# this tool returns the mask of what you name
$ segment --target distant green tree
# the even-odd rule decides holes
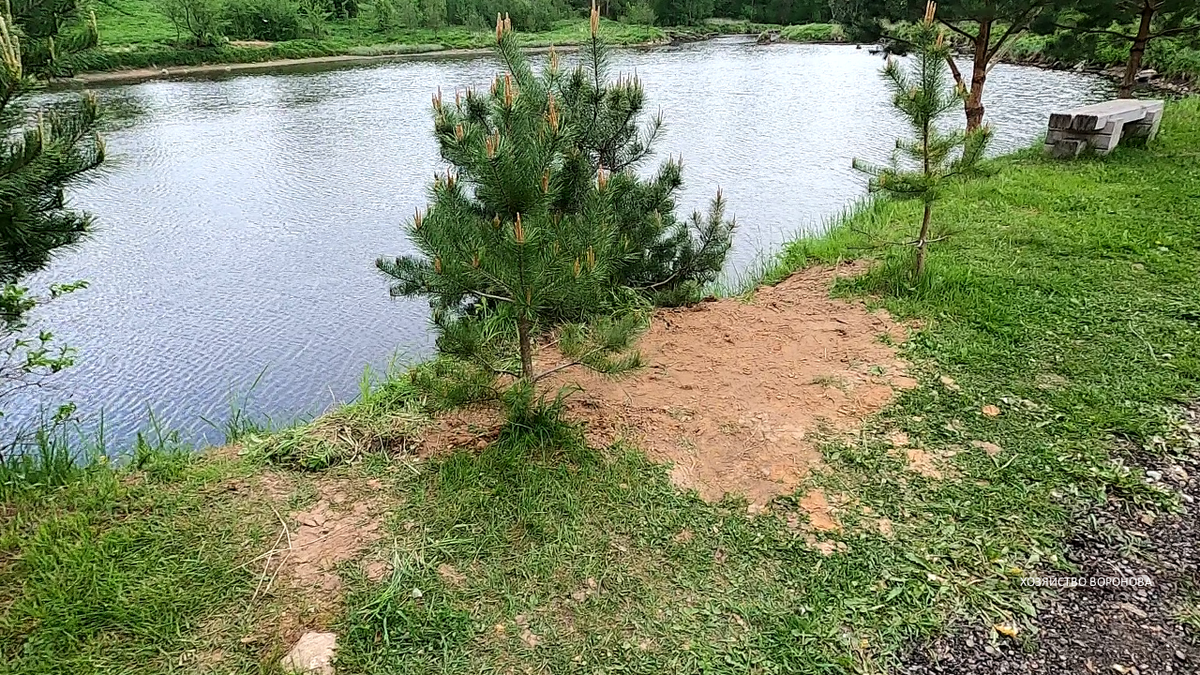
[[[69,56],[95,47],[99,38],[94,14],[85,10],[87,6],[83,0],[11,0],[8,4],[11,23],[18,28],[22,38],[23,65],[24,73],[40,77],[70,75]]]
[[[359,6],[357,0],[328,0],[331,13],[336,17],[345,19],[357,17],[359,13]]]
[[[915,276],[924,274],[928,244],[941,238],[932,234],[932,209],[948,184],[982,175],[985,171],[982,162],[992,132],[985,125],[965,132],[957,130],[946,131],[938,127],[940,118],[960,105],[966,94],[961,85],[951,87],[947,79],[949,46],[935,23],[935,3],[929,2],[925,16],[911,36],[914,60],[906,69],[898,60],[890,58],[882,73],[892,92],[892,105],[911,126],[914,136],[911,140],[898,139],[892,164],[878,167],[855,159],[854,166],[871,177],[869,189],[895,199],[920,200],[924,206],[922,222],[916,240],[902,243],[915,247]]]
[[[0,15],[0,116],[5,142],[0,145],[0,353],[0,400],[20,388],[37,383],[42,377],[60,370],[72,362],[71,350],[52,345],[53,334],[43,331],[34,336],[26,333],[28,312],[38,305],[81,287],[80,283],[53,286],[45,298],[32,293],[22,282],[26,276],[43,268],[55,254],[76,244],[90,231],[91,219],[86,215],[67,208],[63,189],[100,165],[104,157],[104,145],[95,130],[99,114],[95,97],[87,93],[73,104],[61,105],[30,118],[27,110],[16,111],[34,87],[23,66],[19,41],[6,16]]]
[[[1165,37],[1200,34],[1200,0],[1073,0],[1058,17],[1055,27],[1085,34],[1102,34],[1116,37],[1130,43],[1130,52],[1119,92],[1119,98],[1130,98],[1148,46],[1154,40]],[[1124,28],[1131,25],[1137,27],[1132,33]]]
[[[413,28],[420,25],[420,11],[416,0],[376,0],[373,5],[373,16],[377,31],[386,32],[396,28]]]
[[[715,0],[655,0],[653,8],[660,23],[667,25],[689,25],[696,24],[713,16]]]
[[[618,372],[639,365],[638,355],[630,350],[644,318],[633,312],[614,320],[604,314],[622,294],[615,275],[624,252],[617,226],[609,171],[599,170],[583,194],[575,194],[581,208],[575,212],[560,209],[564,192],[580,186],[563,183],[562,163],[572,146],[572,135],[588,121],[572,118],[569,110],[560,107],[556,88],[562,75],[554,58],[541,74],[534,73],[511,31],[511,20],[497,23],[497,52],[507,72],[496,79],[487,95],[470,90],[448,105],[439,94],[434,98],[435,132],[443,156],[454,168],[434,178],[431,207],[413,218],[407,232],[420,254],[378,261],[378,268],[393,280],[392,295],[429,297],[433,310],[439,351],[517,380],[517,390],[529,395],[535,382],[564,367],[582,365],[605,372]],[[565,363],[539,367],[532,358],[537,333],[555,329]],[[599,17],[593,12],[593,33]]]
[[[882,34],[883,22],[906,18],[908,11],[908,0],[828,0],[832,20],[843,26],[851,38],[860,41],[869,41],[878,39]]]
[[[640,0],[642,1],[624,6],[621,21],[629,24],[644,25],[654,25],[657,21],[657,16],[651,4],[646,0]]]
[[[332,13],[329,3],[324,0],[298,0],[293,10],[299,31],[303,37],[316,40],[324,39],[328,34],[328,21]]]
[[[268,20],[262,10],[283,5],[275,3],[230,2],[223,7],[215,0],[159,0],[158,7],[176,29],[176,41],[195,47],[212,47],[224,42],[222,27],[223,20],[228,21],[232,30],[241,37],[253,40],[264,25],[270,31],[279,30],[279,24]],[[287,25],[294,26],[298,25],[294,12],[289,11],[286,17]]]
[[[447,17],[447,7],[446,0],[420,0],[420,7],[423,25],[435,31],[439,30],[446,25]]]

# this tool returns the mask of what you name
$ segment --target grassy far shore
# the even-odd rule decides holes
[[[449,27],[436,31],[428,29],[399,29],[382,32],[359,28],[357,20],[331,23],[330,36],[320,40],[301,39],[272,43],[231,43],[212,48],[174,47],[174,30],[168,21],[152,11],[138,15],[146,19],[133,25],[126,16],[98,18],[102,48],[74,56],[71,66],[78,72],[91,72],[213,64],[250,63],[329,56],[377,56],[487,47],[494,43],[494,32],[455,27]],[[581,43],[589,33],[586,21],[559,21],[551,31],[521,35],[529,46],[570,45]],[[628,45],[657,43],[666,39],[665,31],[652,27],[606,22],[605,33],[615,44]]]
[[[322,39],[297,39],[275,42],[236,41],[213,48],[183,47],[174,25],[162,13],[156,0],[116,0],[95,6],[100,47],[71,57],[70,70],[81,73],[214,64],[253,63],[279,60],[334,56],[377,56],[491,47],[494,42],[494,30],[452,26],[436,30],[425,28],[381,28],[374,16],[373,4],[364,4],[358,17],[328,20],[327,33]],[[606,39],[617,45],[661,44],[674,39],[698,39],[716,34],[754,34],[782,27],[747,22],[714,19],[700,26],[666,28],[604,20]],[[530,46],[569,45],[581,43],[590,34],[586,19],[556,21],[549,30],[522,32],[520,38]],[[828,42],[844,40],[840,27],[829,24],[784,27],[785,39],[803,42]]]
[[[337,630],[341,673],[590,672],[613,667],[636,673],[884,672],[902,652],[941,633],[953,619],[1003,626],[1031,649],[1037,641],[1024,627],[1035,597],[1020,578],[1068,570],[1061,547],[1081,513],[1111,497],[1130,509],[1172,510],[1176,497],[1148,486],[1118,446],[1168,454],[1177,406],[1200,395],[1200,251],[1194,235],[1200,211],[1200,98],[1171,104],[1161,138],[1147,149],[1123,148],[1109,158],[1055,163],[1032,151],[1001,159],[998,176],[954,189],[935,215],[954,235],[933,249],[928,277],[915,288],[903,284],[904,254],[869,244],[906,237],[918,215],[911,205],[878,204],[855,213],[824,235],[788,245],[767,283],[808,265],[868,256],[879,260],[870,272],[837,285],[835,294],[865,297],[918,327],[902,349],[921,385],[903,395],[853,439],[829,437],[821,448],[827,469],[755,517],[735,497],[712,505],[672,487],[666,470],[629,445],[590,448],[578,430],[551,425],[531,433],[513,432],[471,450],[423,459],[396,453],[412,430],[450,397],[435,363],[387,380],[356,403],[313,424],[201,458],[147,444],[124,469],[98,465],[65,471],[57,487],[7,488],[0,509],[0,673],[269,672],[302,629]],[[353,560],[343,560],[335,586],[312,599],[275,578],[284,541],[299,535],[289,513],[307,510],[324,523],[324,504],[335,511],[367,503],[379,513],[368,554],[390,564],[387,575],[365,574]],[[842,529],[824,534],[839,550],[824,556],[787,528],[807,490],[851,496],[857,506],[840,514]],[[898,434],[941,466],[941,479],[912,473],[895,446]],[[894,533],[885,537],[863,514],[890,519]],[[298,470],[331,462],[343,454],[357,460],[317,471]],[[1180,616],[1196,616],[1196,606],[1179,606]]]

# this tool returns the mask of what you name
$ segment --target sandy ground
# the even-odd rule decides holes
[[[849,265],[838,268],[812,268],[794,275],[777,286],[760,289],[750,303],[736,298],[705,302],[689,308],[659,311],[638,346],[648,365],[637,373],[614,379],[577,369],[561,379],[562,383],[577,383],[584,389],[569,400],[571,415],[585,422],[591,442],[602,446],[625,437],[656,460],[672,464],[672,481],[683,489],[695,489],[705,500],[719,500],[729,492],[747,497],[753,511],[766,505],[775,496],[791,492],[822,462],[816,440],[824,432],[843,433],[860,427],[862,420],[886,407],[897,390],[917,385],[905,374],[906,366],[882,337],[897,345],[905,340],[907,330],[883,312],[868,312],[862,303],[829,298],[829,289],[836,277],[861,273],[862,266]]]
[[[823,435],[854,432],[866,418],[882,410],[900,390],[917,386],[893,346],[904,341],[908,330],[883,312],[869,312],[862,302],[830,298],[829,291],[836,278],[862,273],[862,264],[806,269],[774,287],[761,288],[751,301],[728,299],[704,302],[688,308],[659,310],[638,343],[646,367],[614,379],[577,367],[554,377],[550,387],[577,385],[582,389],[568,397],[568,417],[583,423],[590,444],[600,448],[625,439],[656,460],[671,465],[671,480],[682,489],[695,489],[705,500],[718,501],[728,493],[746,497],[752,511],[761,510],[773,497],[793,492],[822,461],[817,444]],[[423,436],[421,454],[437,454],[455,449],[483,447],[498,434],[502,419],[497,409],[475,408],[456,411],[439,419]],[[539,361],[552,364],[555,356],[541,353]]]

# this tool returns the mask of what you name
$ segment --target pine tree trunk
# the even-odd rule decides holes
[[[534,373],[532,359],[531,334],[531,326],[528,318],[523,317],[518,320],[518,334],[520,354],[522,366],[522,377],[527,380],[532,381],[534,378]]]
[[[974,50],[971,85],[965,105],[968,132],[979,129],[983,123],[984,114],[983,95],[990,56],[990,45],[992,33],[992,20],[980,21],[979,32],[974,43]]]
[[[924,274],[929,231],[931,221],[932,203],[926,202],[924,206],[924,213],[923,222],[917,243],[916,258],[916,277],[919,278]]]
[[[1145,0],[1142,6],[1141,20],[1137,35],[1131,49],[1126,69],[1119,92],[1118,97],[1122,99],[1131,99],[1137,75],[1140,71],[1149,38],[1153,18],[1157,8],[1157,4],[1151,0]]]

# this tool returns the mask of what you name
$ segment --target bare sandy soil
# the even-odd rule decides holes
[[[745,496],[754,510],[764,507],[773,497],[793,491],[822,462],[816,439],[822,432],[843,433],[859,428],[863,419],[883,409],[898,390],[915,386],[893,345],[904,341],[907,331],[884,312],[869,312],[862,303],[830,298],[829,289],[836,277],[860,273],[863,267],[850,265],[838,268],[810,268],[775,286],[760,289],[750,303],[736,298],[701,303],[689,308],[659,311],[638,345],[648,366],[636,373],[615,379],[576,369],[561,380],[583,387],[568,403],[572,415],[584,421],[592,444],[605,445],[624,437],[656,460],[672,464],[672,482],[684,489],[695,489],[705,500],[720,500],[727,492]]]

